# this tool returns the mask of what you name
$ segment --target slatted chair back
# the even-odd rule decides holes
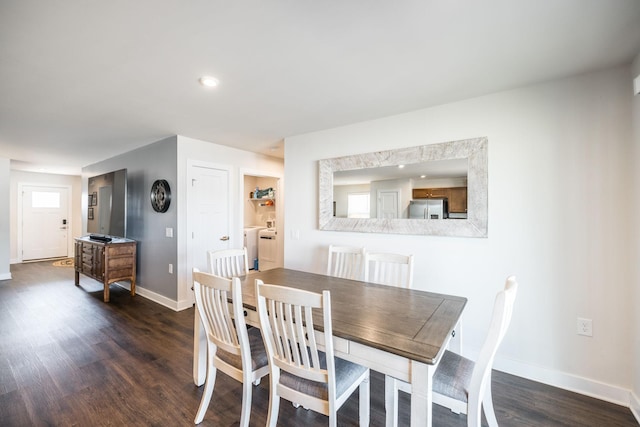
[[[413,255],[406,255],[378,252],[372,252],[366,251],[364,259],[364,280],[368,282],[400,287],[405,288],[411,288],[413,284]]]
[[[232,279],[202,272],[194,271],[194,287],[196,303],[207,338],[212,340],[215,345],[229,353],[241,356],[241,340],[246,337],[246,325],[244,328],[244,317],[243,313],[234,323],[234,314],[230,311],[228,301],[237,299],[242,302],[241,288],[233,283],[240,284],[239,279]]]
[[[229,249],[213,251],[208,251],[207,254],[209,265],[209,272],[218,276],[230,278],[233,277],[239,277],[248,274],[249,269],[248,264],[247,250],[246,247],[239,249]]]
[[[330,276],[354,280],[362,280],[364,267],[364,248],[360,247],[342,246],[330,245],[328,251],[327,275]]]

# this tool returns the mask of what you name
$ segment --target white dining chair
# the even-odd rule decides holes
[[[260,379],[269,373],[268,360],[260,330],[256,328],[247,329],[245,322],[240,280],[236,277],[230,279],[199,271],[194,269],[193,276],[196,305],[206,335],[207,351],[207,372],[202,399],[195,418],[195,424],[202,422],[210,402],[214,389],[217,370],[220,370],[243,384],[242,408],[241,412],[240,425],[244,427],[249,425],[252,396],[251,384],[258,384]],[[231,299],[233,313],[229,309],[228,300]]]
[[[498,348],[505,335],[511,320],[514,302],[516,297],[518,286],[515,276],[509,276],[506,280],[505,287],[496,295],[489,331],[475,363],[467,358],[447,350],[440,361],[433,378],[433,402],[451,409],[453,412],[467,414],[467,427],[480,427],[482,423],[482,410],[490,427],[498,427],[492,400],[491,383],[491,374],[493,362]],[[386,415],[386,426],[397,426],[397,396],[398,390],[411,393],[411,385],[402,381],[389,378],[386,382],[387,391],[392,387],[393,395],[385,397]]]
[[[209,272],[222,277],[237,277],[246,275],[249,271],[247,252],[246,246],[243,248],[239,248],[211,251],[207,251],[207,255],[209,266]]]
[[[366,251],[364,258],[364,281],[369,282],[406,288],[411,288],[413,283],[413,255],[407,255],[379,252],[372,252]]]
[[[327,416],[331,427],[337,426],[337,411],[358,387],[359,389],[360,426],[369,426],[369,401],[370,397],[369,380],[369,368],[334,357],[330,294],[328,290],[320,294],[278,285],[265,284],[260,280],[255,281],[258,314],[268,356],[270,369],[270,395],[267,425],[273,427],[277,425],[280,397]],[[323,322],[323,333],[315,333],[312,309],[321,309]],[[320,351],[320,347],[324,348],[324,352]]]
[[[365,249],[361,247],[344,246],[330,245],[328,249],[328,254],[327,275],[330,276],[354,280],[362,280],[363,276],[364,258]]]

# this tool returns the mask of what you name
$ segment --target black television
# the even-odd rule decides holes
[[[123,169],[91,177],[88,180],[88,204],[87,227],[88,233],[98,235],[118,237],[126,237],[126,214],[127,184],[127,169]]]

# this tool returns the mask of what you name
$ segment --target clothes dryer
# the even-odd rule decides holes
[[[275,228],[266,228],[258,231],[258,246],[259,270],[263,271],[275,268],[277,267],[277,233]]]

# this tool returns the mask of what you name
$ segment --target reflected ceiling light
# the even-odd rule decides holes
[[[402,169],[403,168],[406,166],[402,164],[397,166],[399,167],[398,168]]]
[[[202,76],[199,80],[200,84],[205,87],[210,88],[212,88],[218,86],[219,82],[215,77],[209,76]]]
[[[420,178],[424,179],[425,177],[426,179],[426,175],[421,175]]]

